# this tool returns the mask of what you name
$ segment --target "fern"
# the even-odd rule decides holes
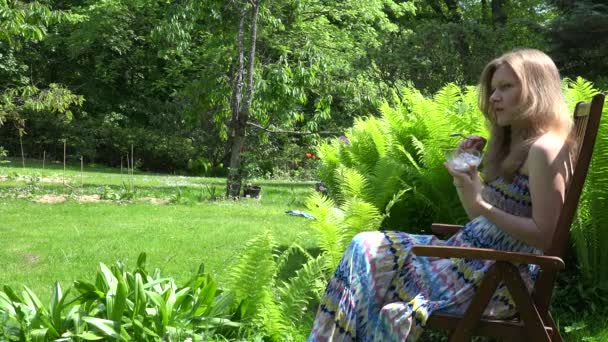
[[[596,139],[593,156],[579,205],[576,217],[571,228],[571,235],[579,264],[585,275],[595,283],[601,286],[608,287],[608,251],[604,247],[608,242],[608,233],[605,228],[608,224],[608,214],[606,210],[608,204],[608,106],[604,106],[603,113],[598,135]],[[578,101],[587,101],[599,91],[594,88],[592,83],[579,77],[573,81],[568,79],[564,80],[565,97],[572,110]]]
[[[319,177],[324,180],[326,187],[330,189],[332,192],[337,190],[338,188],[333,176],[335,174],[335,170],[340,166],[342,162],[340,158],[340,142],[338,139],[334,139],[329,142],[322,142],[317,148],[317,154],[322,161],[318,170]]]
[[[319,257],[313,259],[311,258],[297,271],[295,276],[290,278],[288,282],[283,282],[277,289],[275,298],[280,309],[280,316],[283,321],[289,323],[277,327],[275,333],[283,337],[282,341],[284,341],[286,336],[290,336],[293,340],[298,341],[305,340],[309,332],[312,325],[311,315],[307,315],[311,302],[318,302],[328,282],[324,276],[323,259],[320,255]]]
[[[337,266],[340,260],[345,247],[343,232],[344,220],[344,215],[343,211],[337,208],[335,202],[329,198],[317,193],[315,193],[306,199],[305,205],[316,220],[311,221],[310,226],[316,233],[317,244],[324,254],[324,268],[329,272],[333,271]]]
[[[369,189],[369,185],[368,181],[364,175],[356,169],[348,168],[344,167],[336,170],[336,177],[337,181],[341,184],[341,192],[344,197],[365,197]]]
[[[338,145],[340,149],[332,149],[332,158],[322,168],[322,179],[335,187],[330,194],[341,204],[356,197],[375,206],[384,218],[391,218],[383,223],[386,228],[396,222],[406,226],[436,219],[461,221],[465,216],[450,182],[450,178],[443,166],[446,150],[455,146],[458,142],[449,135],[454,132],[487,136],[485,120],[477,108],[476,87],[467,87],[464,91],[454,84],[447,84],[432,98],[426,98],[416,89],[409,87],[402,90],[401,100],[396,100],[392,106],[385,100],[380,107],[381,117],[358,118],[349,133],[352,145]],[[427,208],[418,213],[414,210],[403,210],[406,202],[411,206]],[[336,165],[334,155],[339,155],[340,165]],[[327,170],[334,170],[334,175],[328,175]],[[324,144],[321,149],[327,149],[328,144]],[[387,207],[393,212],[383,212]]]
[[[247,242],[243,252],[229,270],[230,278],[227,283],[226,290],[234,294],[236,302],[247,300],[249,301],[249,308],[245,316],[255,322],[260,316],[261,310],[268,310],[273,304],[271,300],[272,294],[271,290],[268,285],[272,283],[272,279],[277,271],[276,263],[273,256],[276,248],[276,243],[272,237],[269,230]]]
[[[406,165],[398,162],[395,158],[382,157],[374,167],[371,173],[367,176],[369,192],[366,194],[365,199],[372,203],[377,208],[384,209],[390,200],[392,199],[396,189],[402,188],[403,184],[401,177],[404,173],[406,169]]]
[[[344,221],[343,240],[345,245],[358,233],[365,231],[376,230],[380,227],[383,218],[379,209],[375,206],[356,197],[354,197],[345,202],[343,206],[344,214]]]
[[[266,231],[248,242],[244,250],[230,270],[230,278],[227,282],[227,293],[233,294],[236,303],[242,300],[248,300],[249,304],[244,318],[248,321],[250,326],[262,331],[268,340],[275,341],[302,341],[312,325],[310,318],[305,314],[313,301],[318,301],[326,285],[325,270],[322,256],[314,258],[303,248],[295,243],[280,253],[270,232]],[[308,260],[287,282],[278,280],[283,271],[288,259],[296,253],[300,253]]]

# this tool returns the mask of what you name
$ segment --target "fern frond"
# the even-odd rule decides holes
[[[576,80],[566,79],[563,81],[564,93],[565,99],[568,105],[573,109],[575,104],[581,101],[587,101],[599,92],[593,85],[592,83],[586,80],[581,77],[577,77]]]
[[[318,145],[316,150],[319,157],[319,162],[318,175],[326,186],[334,193],[338,188],[337,184],[335,182],[334,177],[335,171],[341,164],[343,162],[340,157],[340,147],[341,142],[336,139],[334,139],[329,142],[323,142]]]
[[[608,243],[608,233],[606,227],[608,227],[608,194],[608,106],[605,106],[594,148],[593,156],[587,178],[587,189],[589,204],[589,221],[597,237],[594,246],[598,252],[594,261],[594,278],[600,285],[608,287],[608,252],[606,248],[602,248]]]
[[[320,299],[327,284],[327,280],[324,275],[323,262],[322,257],[321,256],[309,260],[297,271],[295,276],[290,278],[288,282],[283,282],[277,289],[277,301],[281,310],[281,315],[283,320],[289,323],[286,331],[277,331],[282,335],[290,335],[295,341],[304,340],[310,331],[312,325],[311,316],[306,315],[312,301]]]
[[[266,231],[246,243],[242,253],[231,267],[228,273],[230,276],[226,283],[226,290],[235,294],[236,303],[245,299],[249,300],[249,309],[246,316],[254,320],[259,318],[260,310],[273,306],[271,289],[276,271],[276,265],[273,255],[277,246],[270,232]]]
[[[307,260],[312,259],[311,254],[307,251],[302,246],[295,242],[293,242],[283,251],[277,256],[276,261],[276,270],[275,277],[278,276],[283,269],[287,264],[290,258],[297,253],[301,253]],[[300,241],[301,239],[300,233],[295,239],[295,241]]]
[[[368,189],[367,196],[363,198],[369,201],[377,207],[375,208],[383,209],[392,198],[395,193],[402,188],[403,184],[401,178],[406,169],[405,165],[396,161],[395,158],[389,157],[385,157],[380,159],[374,167],[373,171],[368,175]]]
[[[418,173],[421,171],[421,167],[411,154],[407,151],[405,149],[403,146],[398,146],[397,149],[405,158],[406,162],[410,164]]]
[[[337,181],[342,185],[342,194],[345,199],[351,197],[364,197],[367,193],[369,185],[368,181],[362,172],[355,169],[343,167],[336,170],[336,176]]]
[[[318,233],[315,236],[317,244],[325,255],[325,268],[328,272],[332,272],[338,264],[345,247],[342,234],[344,223],[344,213],[339,209],[335,207],[334,201],[318,193],[314,193],[306,199],[306,206],[310,212],[316,219],[310,221],[310,227]]]
[[[350,148],[346,151],[349,157],[352,161],[352,166],[362,170],[368,168],[376,162],[380,155],[379,152],[383,149],[376,146],[376,142],[374,138],[378,139],[378,134],[373,133],[378,130],[377,123],[377,119],[371,117],[366,119],[358,118],[356,119],[352,130],[350,140],[351,144]]]
[[[461,92],[460,87],[453,83],[448,83],[437,92],[434,97],[434,102],[436,106],[436,112],[440,115],[444,115],[453,112],[456,108],[457,103],[460,101],[461,96]]]
[[[415,149],[417,154],[418,160],[423,160],[426,153],[425,146],[423,142],[419,140],[416,136],[412,135],[411,137],[410,135],[411,142]]]
[[[365,231],[378,230],[381,225],[383,217],[379,209],[375,206],[357,197],[350,199],[344,203],[343,207],[345,224],[343,237],[345,246],[356,234]]]

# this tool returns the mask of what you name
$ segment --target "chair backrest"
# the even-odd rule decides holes
[[[551,246],[545,255],[550,255],[563,257],[568,244],[570,227],[574,219],[589,167],[596,138],[598,131],[605,98],[604,94],[601,93],[593,97],[592,102],[580,102],[576,105],[574,113],[574,129],[576,144],[578,150],[575,156],[576,160],[574,166],[574,171],[566,191],[564,204],[562,208]]]
[[[605,94],[599,94],[593,97],[591,103],[581,102],[577,104],[574,114],[574,132],[578,150],[574,167],[574,171],[566,190],[565,199],[558,221],[551,246],[545,254],[553,256],[563,257],[568,244],[570,228],[576,213],[580,196],[582,192],[599,128],[601,116],[605,98]],[[557,274],[541,272],[534,286],[534,301],[539,312],[543,317],[547,315]]]

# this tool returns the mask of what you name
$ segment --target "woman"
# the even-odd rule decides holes
[[[412,245],[442,245],[475,247],[540,254],[549,247],[564,199],[566,185],[571,174],[571,118],[562,97],[559,73],[553,61],[539,50],[525,49],[510,52],[490,62],[482,73],[479,89],[479,105],[491,128],[491,135],[484,161],[483,184],[475,166],[464,172],[457,171],[446,163],[446,168],[452,176],[461,202],[470,219],[461,231],[444,242],[433,236],[408,234],[400,232],[365,232],[354,237],[329,284],[318,311],[309,341],[413,341],[419,337],[426,319],[435,310],[452,313],[463,313],[470,303],[476,287],[493,262],[489,261],[416,257],[410,253]],[[506,288],[500,285],[484,314],[493,317],[506,317],[514,314],[514,306]],[[521,265],[520,272],[530,290],[537,274],[536,266]],[[460,147],[467,147],[466,139]]]

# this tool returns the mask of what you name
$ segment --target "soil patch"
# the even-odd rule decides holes
[[[38,203],[52,204],[57,203],[62,203],[66,201],[66,197],[63,195],[44,195],[33,200],[33,202]]]

